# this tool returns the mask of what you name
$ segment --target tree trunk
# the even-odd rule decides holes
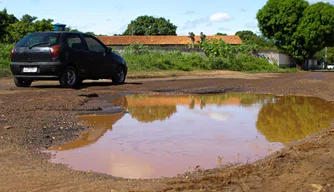
[[[193,49],[194,47],[194,40],[195,42],[194,38],[191,38],[192,46]]]
[[[308,66],[306,65],[309,64],[305,62],[308,60],[300,60],[296,59],[296,68],[300,70],[308,70]]]

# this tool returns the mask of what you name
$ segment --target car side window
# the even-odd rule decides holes
[[[76,34],[68,34],[66,38],[66,42],[67,46],[75,50],[84,50],[84,47],[82,41],[80,37],[80,35]]]
[[[100,43],[93,38],[88,36],[85,36],[85,39],[87,43],[89,51],[103,53],[107,52],[106,51],[105,47]]]

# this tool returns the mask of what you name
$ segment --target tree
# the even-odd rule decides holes
[[[35,22],[31,24],[31,32],[37,32],[52,31],[54,30],[54,26],[52,24],[53,20],[51,19],[44,19],[36,21]]]
[[[334,11],[334,6],[328,3],[318,2],[320,3],[313,4],[309,6],[305,9],[304,14],[300,21],[300,23],[294,36],[297,40],[293,43],[294,49],[293,56],[298,59],[302,60],[310,58],[317,52],[321,50],[325,47],[334,45],[334,30],[333,32],[334,24],[334,17],[333,19]],[[302,45],[303,49],[299,49]]]
[[[249,30],[244,30],[242,31],[238,31],[234,34],[237,35],[238,35],[245,45],[246,44],[257,45],[259,49],[273,49],[274,47],[274,45],[272,41],[266,38],[261,35],[258,35],[253,32]]]
[[[38,18],[35,16],[31,16],[27,14],[26,14],[24,15],[23,15],[21,19],[20,20],[20,21],[28,23],[30,25]]]
[[[14,23],[18,21],[18,20],[14,15],[10,14],[8,14],[6,9],[2,9],[4,10],[0,12],[0,43],[4,39],[7,33],[7,30],[6,30],[9,25]]]
[[[53,20],[51,19],[47,19],[37,20],[36,22],[37,17],[32,16],[25,14],[21,19],[21,20],[11,24],[6,28],[6,34],[3,41],[9,43],[15,43],[22,39],[25,36],[30,33],[37,32],[51,31],[55,28],[52,24]]]
[[[140,16],[138,17],[129,24],[128,24],[127,28],[123,34],[124,35],[137,35],[135,36],[144,35],[176,35],[176,31],[177,27],[168,20],[162,17],[158,18],[154,18],[153,16],[149,16],[145,15],[146,16]]]
[[[334,47],[329,47],[327,51],[327,63],[334,63]]]
[[[200,44],[202,44],[206,38],[206,36],[202,31],[200,34]]]
[[[228,34],[219,32],[214,35],[220,36],[218,35],[224,36],[228,36],[226,35]]]
[[[258,37],[255,33],[249,30],[245,30],[241,31],[237,31],[235,34],[236,36],[237,34],[244,43],[252,42],[255,41],[253,40],[258,38]]]
[[[93,32],[85,32],[85,34],[92,35],[92,36],[96,36],[97,35]]]
[[[65,31],[70,32],[81,32],[79,30],[75,29],[73,29],[73,28],[69,26],[70,27],[65,27]]]
[[[195,38],[195,34],[193,32],[189,32],[188,35],[188,36],[190,39],[192,44],[192,48],[194,48]]]
[[[259,23],[259,27],[264,36],[272,40],[277,48],[281,51],[295,58],[299,68],[305,67],[303,65],[307,59],[311,58],[314,54],[322,49],[326,46],[332,45],[334,40],[333,39],[334,18],[331,17],[334,13],[334,6],[328,3],[319,2],[311,5],[305,0],[268,0],[265,6],[259,10],[256,17]]]

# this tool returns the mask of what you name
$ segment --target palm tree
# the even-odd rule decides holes
[[[188,36],[190,39],[192,43],[192,48],[194,48],[195,38],[195,34],[193,32],[189,32],[189,36]]]
[[[200,44],[202,44],[206,37],[206,36],[202,31],[200,34]]]

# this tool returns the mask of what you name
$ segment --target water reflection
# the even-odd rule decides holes
[[[52,162],[67,164],[74,169],[81,170],[90,170],[128,178],[155,178],[163,176],[173,176],[199,164],[203,168],[213,168],[217,166],[217,157],[221,155],[223,164],[230,162],[243,162],[252,161],[263,157],[283,147],[292,140],[298,140],[328,127],[334,119],[332,115],[334,111],[333,105],[319,98],[307,97],[297,97],[245,94],[233,93],[235,94],[213,95],[135,95],[121,97],[113,101],[121,106],[127,113],[104,115],[89,115],[77,117],[89,125],[95,127],[94,131],[83,134],[82,138],[64,145],[54,147],[49,150],[57,150],[56,157]]]
[[[130,112],[131,116],[141,122],[153,122],[158,120],[162,121],[170,118],[173,114],[177,112],[176,106],[188,106],[189,109],[193,109],[198,105],[202,110],[206,105],[224,106],[233,105],[246,107],[250,107],[255,104],[261,104],[273,98],[273,96],[267,95],[259,95],[249,94],[233,93],[235,94],[213,95],[198,95],[194,96],[182,95],[183,96],[175,95],[171,95],[167,96],[163,95],[139,95],[125,96],[121,99],[118,99],[116,103],[123,103],[123,109],[126,109]]]
[[[80,139],[72,141],[60,146],[57,146],[49,148],[51,150],[58,150],[60,151],[67,150],[84,147],[88,145],[92,144],[99,140],[107,131],[112,129],[112,125],[113,125],[124,116],[123,112],[118,114],[108,115],[82,115],[77,118],[83,121],[86,121],[89,126],[93,126],[95,128],[94,129],[81,135]]]
[[[285,144],[291,141],[295,140],[299,140],[305,138],[309,135],[313,134],[322,130],[330,125],[333,120],[333,115],[334,109],[333,105],[323,100],[318,98],[308,97],[292,97],[285,96],[281,97],[276,97],[275,102],[271,102],[264,104],[259,113],[257,123],[256,125],[258,130],[266,137],[268,141],[273,142],[281,142]]]

